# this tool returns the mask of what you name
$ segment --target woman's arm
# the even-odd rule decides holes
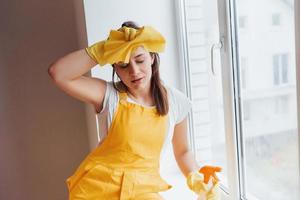
[[[192,152],[189,148],[187,134],[187,118],[184,119],[184,120],[175,126],[174,131],[173,140],[172,138],[173,148],[174,154],[178,165],[185,177],[187,177],[190,172],[196,171],[200,168],[197,163]]]
[[[57,60],[48,68],[48,72],[54,83],[62,90],[71,96],[75,98],[84,102],[93,104],[98,111],[101,110],[103,102],[106,89],[106,83],[104,80],[96,78],[84,76],[87,72],[97,64],[94,60],[89,57],[84,48],[70,53],[62,57]]]
[[[173,140],[173,148],[176,160],[181,170],[186,178],[188,187],[198,195],[198,199],[203,199],[220,200],[220,191],[218,179],[214,172],[219,172],[222,168],[211,166],[205,166],[200,169],[195,159],[193,154],[189,148],[188,144],[187,135],[187,117],[184,120],[175,126]],[[213,186],[209,186],[207,185],[211,177],[213,180]]]

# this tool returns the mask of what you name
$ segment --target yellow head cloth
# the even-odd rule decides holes
[[[87,53],[98,63],[102,66],[106,64],[112,64],[120,62],[128,63],[132,52],[134,52],[138,47],[142,46],[149,52],[155,52],[159,53],[164,51],[165,45],[166,42],[164,38],[160,33],[150,26],[145,26],[138,30],[125,26],[117,30],[111,30],[108,39],[99,42],[94,44],[86,49]]]

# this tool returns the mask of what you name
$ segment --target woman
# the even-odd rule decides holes
[[[190,101],[180,92],[174,88],[165,86],[160,80],[159,71],[159,57],[158,53],[163,51],[165,46],[165,40],[162,35],[150,26],[139,27],[133,22],[122,23],[122,28],[110,32],[108,39],[98,42],[91,46],[71,53],[59,59],[49,67],[49,73],[57,86],[65,92],[75,98],[93,105],[97,113],[107,115],[107,127],[103,129],[104,136],[96,149],[91,152],[80,165],[74,174],[67,179],[70,200],[81,199],[89,200],[104,199],[134,199],[138,200],[147,199],[163,199],[158,193],[172,187],[159,176],[159,164],[160,154],[169,132],[173,135],[172,141],[175,158],[181,170],[186,177],[189,188],[195,192],[204,194],[204,199],[210,195],[210,199],[216,199],[217,184],[210,190],[205,183],[203,175],[198,172],[199,168],[188,146],[187,135],[187,115],[191,106]],[[109,82],[96,78],[83,76],[84,74],[97,64],[101,65],[112,64],[113,70],[113,81]],[[121,81],[115,83],[114,78],[115,72]],[[211,170],[216,168],[207,167],[201,169]],[[216,177],[212,177],[213,182],[217,183]]]

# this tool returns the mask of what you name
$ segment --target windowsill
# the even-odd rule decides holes
[[[173,172],[169,174],[167,174],[163,177],[169,184],[173,186],[172,188],[164,192],[159,193],[167,200],[180,200],[185,199],[190,200],[197,199],[197,195],[192,192],[188,187],[186,184],[186,179],[181,172]]]

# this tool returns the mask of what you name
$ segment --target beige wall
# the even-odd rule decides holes
[[[75,9],[72,1],[63,0],[57,1],[21,1],[1,0],[0,7],[0,199],[11,200],[60,200],[67,199],[67,189],[64,181],[74,170],[87,153],[89,148],[87,132],[86,113],[84,104],[62,93],[51,81],[47,73],[48,66],[57,58],[69,52],[77,49],[84,41],[78,39],[76,20]]]

